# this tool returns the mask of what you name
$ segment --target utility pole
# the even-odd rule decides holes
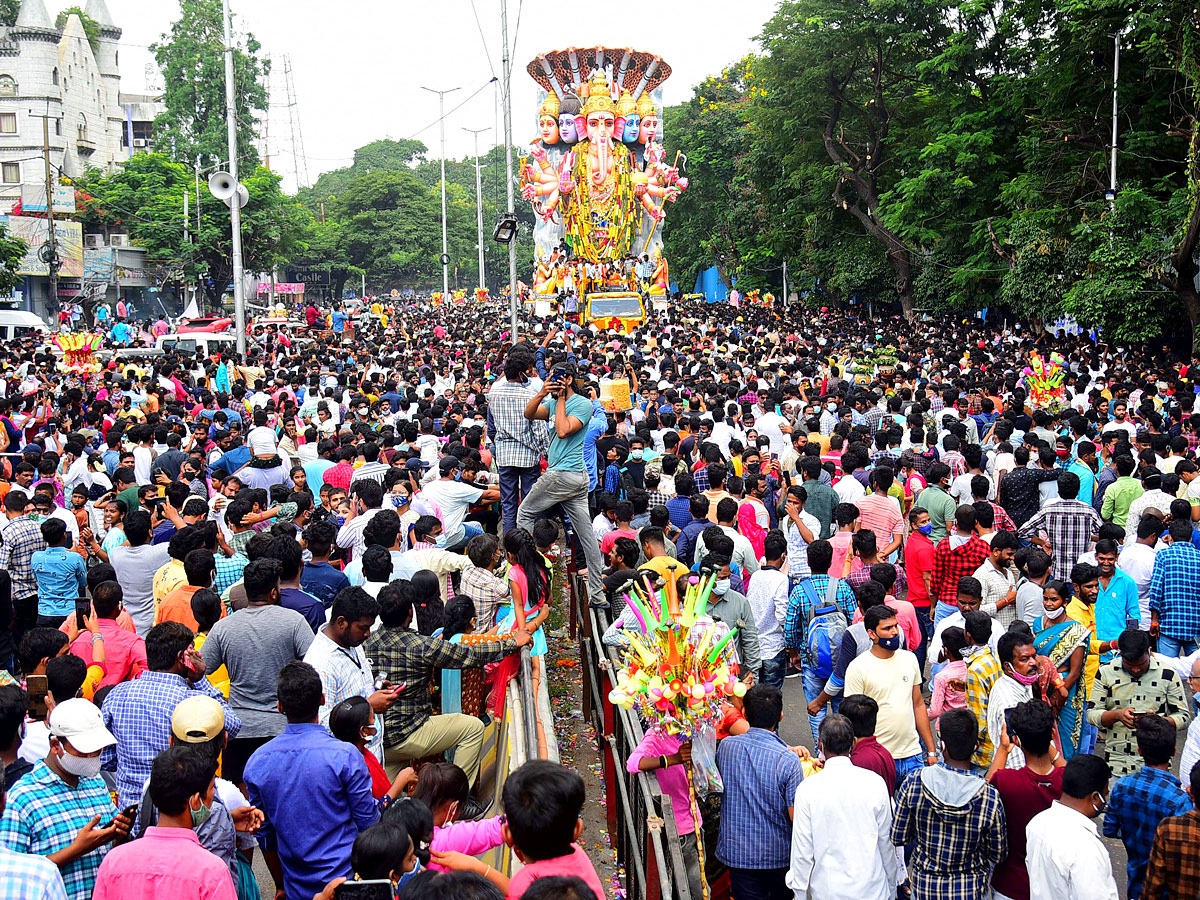
[[[789,301],[788,287],[787,270],[787,263],[785,258],[782,263],[783,301],[782,305],[786,308]]]
[[[444,98],[445,94],[458,90],[458,87],[440,90],[422,86],[422,89],[439,95],[439,112],[441,171],[441,202],[442,224],[442,252],[440,261],[443,269],[443,298],[448,294],[448,267],[449,263],[447,233],[446,184],[445,167],[445,131]]]
[[[511,66],[511,57],[508,42],[507,15],[507,0],[501,0],[502,56],[503,91],[503,116],[504,122],[506,211],[515,216],[512,152]],[[514,234],[514,239],[508,243],[511,332],[510,340],[515,344],[517,338],[519,319],[519,299],[517,293],[516,258],[516,240]]]
[[[222,0],[222,8],[225,45],[225,87],[227,136],[229,159],[229,172],[235,185],[239,184],[236,113],[234,83],[234,51],[229,0]],[[241,218],[238,197],[236,191],[230,204],[232,245],[232,263],[237,349],[239,354],[245,354],[247,348],[246,321],[241,234]]]
[[[1122,30],[1118,29],[1114,37],[1114,64],[1112,94],[1112,139],[1110,151],[1110,187],[1107,198],[1111,208],[1115,207],[1115,199],[1117,187],[1117,154],[1118,132],[1118,91],[1119,63],[1121,46]]]
[[[476,181],[477,217],[477,242],[479,278],[478,285],[486,288],[483,232],[482,192],[481,179],[481,166],[479,162],[478,143],[478,134],[489,129],[473,129],[463,128],[463,130],[473,134],[474,146]]]
[[[52,316],[51,326],[53,331],[59,331],[59,309],[58,286],[60,263],[57,252],[57,238],[54,226],[52,172],[50,157],[49,130],[49,121],[51,117],[47,103],[47,110],[45,114],[38,114],[30,111],[30,118],[41,118],[43,122],[43,147],[48,235],[47,242],[41,254],[48,267],[49,287],[48,308]]]

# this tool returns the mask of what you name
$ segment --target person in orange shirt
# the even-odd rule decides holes
[[[155,625],[170,621],[183,623],[194,633],[199,632],[199,625],[192,611],[191,601],[193,596],[197,591],[210,588],[215,577],[215,560],[212,552],[203,548],[190,551],[184,559],[184,567],[187,584],[180,585],[170,591],[159,605],[156,614]]]

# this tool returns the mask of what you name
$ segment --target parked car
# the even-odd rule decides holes
[[[156,347],[165,352],[173,352],[185,354],[194,354],[198,352],[203,356],[210,356],[228,350],[236,350],[236,336],[231,334],[203,332],[191,332],[182,334],[177,333],[160,336],[156,342]]]
[[[0,311],[0,340],[9,341],[35,334],[49,334],[52,330],[42,319],[33,313],[28,311],[4,309]]]

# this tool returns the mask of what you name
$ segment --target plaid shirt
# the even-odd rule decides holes
[[[1006,856],[1008,851],[1003,805],[996,789],[979,778],[980,789],[952,818],[943,814],[943,806],[929,795],[922,787],[922,770],[918,769],[905,779],[897,792],[891,836],[896,847],[916,843],[908,867],[914,896],[924,900],[977,900],[991,895],[991,873],[996,864]]]
[[[722,739],[717,746],[717,765],[724,782],[724,790],[716,855],[727,866],[742,868],[784,868],[789,862],[792,829],[787,810],[793,806],[796,790],[804,776],[799,759],[774,732],[759,728],[752,728],[743,734]]]
[[[1200,895],[1200,811],[1193,809],[1182,815],[1165,819],[1157,826],[1147,868],[1142,896],[1148,900],[1193,900]]]
[[[1012,519],[1004,508],[998,504],[992,501],[988,501],[994,513],[994,520],[993,524],[994,530],[1016,532],[1017,528]]]
[[[806,630],[813,613],[815,596],[816,603],[823,606],[828,595],[830,575],[816,574],[803,579],[791,590],[784,626],[784,644],[786,648],[799,651],[807,663],[807,649]],[[845,581],[839,581],[834,600],[845,616],[847,625],[851,622],[858,605],[853,590]]]
[[[384,462],[378,461],[373,463],[368,462],[363,465],[354,471],[351,477],[351,483],[360,482],[366,480],[371,480],[383,486],[385,476],[391,467]]]
[[[0,845],[0,900],[65,900],[66,894],[62,877],[57,866],[42,855],[14,852]]]
[[[1195,641],[1200,633],[1200,552],[1189,542],[1175,542],[1156,554],[1150,588],[1149,606],[1152,613],[1157,615],[1161,633],[1176,640]]]
[[[37,594],[36,578],[33,573],[31,559],[35,552],[46,549],[48,545],[41,534],[40,525],[27,516],[23,516],[9,522],[3,533],[3,542],[0,548],[0,567],[9,573],[12,585],[12,596],[13,600],[29,598]]]
[[[957,586],[961,577],[973,575],[989,555],[990,551],[989,545],[973,533],[963,545],[951,549],[952,534],[943,539],[935,546],[932,582],[933,599],[938,602],[957,605]]]
[[[694,493],[702,493],[710,489],[710,484],[707,471],[707,466],[702,466],[693,472],[694,488]]]
[[[170,744],[172,714],[179,701],[199,693],[212,697],[219,701],[224,711],[227,734],[231,738],[236,737],[241,728],[241,721],[224,697],[205,677],[192,684],[179,675],[162,671],[146,671],[138,679],[117,684],[106,697],[101,711],[105,725],[117,739],[117,746],[104,749],[103,756],[106,763],[116,760],[116,779],[119,801],[122,807],[140,800],[156,756]]]
[[[38,762],[29,773],[8,789],[6,807],[0,822],[0,842],[12,851],[44,857],[63,850],[74,841],[79,831],[96,815],[101,816],[100,828],[118,812],[104,781],[101,777],[83,779],[72,789],[43,761]],[[69,900],[90,900],[100,865],[111,844],[105,843],[88,853],[58,868]],[[34,896],[18,882],[19,891],[16,895],[23,899]],[[0,883],[0,894],[10,887],[11,882]]]
[[[1088,722],[1099,728],[1103,712],[1128,708],[1172,718],[1180,731],[1185,730],[1190,720],[1191,707],[1179,677],[1173,667],[1162,662],[1160,657],[1152,657],[1147,670],[1138,676],[1130,675],[1119,657],[1100,666],[1092,686],[1086,713]],[[1143,763],[1138,750],[1135,730],[1118,720],[1103,729],[1105,736],[1104,752],[1113,774],[1119,777],[1136,772]]]
[[[1128,895],[1139,896],[1156,831],[1161,821],[1168,816],[1185,816],[1194,806],[1181,786],[1179,779],[1168,771],[1145,766],[1138,771],[1118,780],[1112,789],[1103,822],[1103,832],[1106,837],[1122,839],[1127,852]]]
[[[906,594],[908,585],[907,576],[904,568],[898,565],[884,562],[883,564],[890,565],[896,574],[896,580],[890,594],[894,597],[900,597]],[[870,580],[871,566],[863,566],[862,568],[851,572],[845,580],[853,590],[861,585]]]
[[[490,630],[495,624],[497,610],[499,606],[512,605],[511,591],[508,580],[499,578],[490,571],[471,565],[462,572],[459,594],[469,597],[474,605],[476,621],[475,633],[484,633]]]
[[[1103,523],[1100,517],[1091,506],[1076,499],[1059,499],[1042,508],[1018,530],[1018,537],[1028,539],[1040,532],[1045,532],[1053,550],[1051,578],[1069,581],[1070,571],[1081,555],[1087,551],[1093,538]]]
[[[355,471],[349,463],[343,461],[325,470],[322,476],[325,483],[332,487],[348,492]]]
[[[660,505],[665,506],[671,497],[664,492],[658,490],[648,491],[649,499],[649,510]]]
[[[1003,673],[1001,665],[989,646],[985,645],[967,659],[966,697],[967,707],[976,716],[979,730],[979,740],[976,751],[972,758],[972,764],[985,767],[991,764],[995,749],[992,743],[987,726],[987,708],[991,689]]]
[[[219,595],[221,595],[234,584],[242,579],[243,571],[248,563],[248,558],[241,552],[235,552],[232,556],[226,557],[223,552],[214,554],[216,575],[211,589]]]
[[[525,418],[524,411],[528,403],[537,393],[526,383],[509,382],[505,380],[494,385],[488,393],[488,419],[491,426],[489,430],[494,442],[497,466],[531,467],[537,465],[545,448],[545,428]]]
[[[439,638],[428,637],[404,628],[381,627],[371,634],[364,647],[378,669],[388,673],[389,680],[396,684],[407,682],[408,687],[385,713],[386,745],[392,747],[401,744],[430,718],[432,711],[429,687],[434,669],[482,668],[485,664],[498,662],[518,650],[515,640],[507,639],[493,644],[477,646],[450,643]]]

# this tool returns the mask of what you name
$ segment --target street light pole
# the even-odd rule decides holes
[[[480,287],[486,287],[483,235],[483,215],[482,206],[481,167],[479,162],[478,143],[478,134],[489,129],[473,129],[463,128],[463,130],[473,134],[474,140],[475,169],[476,175],[477,223],[477,242],[479,279],[478,283]]]
[[[443,298],[448,294],[448,251],[447,228],[446,187],[445,162],[445,132],[444,99],[445,94],[458,90],[458,87],[440,90],[422,86],[422,89],[439,95],[439,117],[441,154],[441,203],[442,225],[442,254],[441,259],[443,271]]]
[[[508,43],[507,14],[507,0],[501,0],[502,57],[505,160],[506,211],[510,214],[515,214],[512,153],[511,65],[510,49]],[[511,340],[514,344],[517,340],[519,301],[517,294],[516,259],[516,236],[508,243],[511,329]]]
[[[234,51],[229,0],[222,0],[225,47],[225,59],[224,64],[227,136],[229,159],[229,172],[234,185],[239,185],[236,112],[234,85]],[[245,354],[247,349],[246,320],[241,232],[241,215],[236,188],[230,204],[234,301],[237,349],[239,354]]]
[[[1110,151],[1110,186],[1109,197],[1110,207],[1115,206],[1115,199],[1117,187],[1117,154],[1118,132],[1118,90],[1119,64],[1121,45],[1122,32],[1119,28],[1114,37],[1114,65],[1112,95],[1112,141]]]

